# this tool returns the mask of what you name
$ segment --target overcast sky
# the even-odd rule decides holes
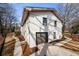
[[[19,22],[21,21],[23,12],[23,8],[27,6],[38,7],[42,7],[55,8],[55,10],[58,6],[58,4],[56,3],[14,3],[13,6],[16,10],[16,12],[17,18]]]

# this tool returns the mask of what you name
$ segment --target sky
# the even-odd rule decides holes
[[[22,18],[23,10],[23,8],[27,6],[36,7],[45,7],[52,8],[56,8],[54,9],[58,8],[58,4],[56,3],[15,3],[13,4],[12,4],[14,9],[16,10],[15,13],[16,11],[16,15],[19,22],[21,22]]]

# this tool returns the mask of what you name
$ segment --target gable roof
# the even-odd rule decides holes
[[[38,7],[28,7],[24,8],[22,19],[21,24],[21,26],[23,26],[28,18],[30,12],[52,12],[62,23],[62,18],[55,9],[51,8]]]

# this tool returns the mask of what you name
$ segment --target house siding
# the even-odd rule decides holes
[[[49,12],[39,12],[33,13],[35,12],[30,12],[30,14],[26,22],[23,26],[22,28],[21,26],[21,32],[25,39],[28,43],[30,47],[35,47],[36,45],[36,32],[48,32],[48,42],[55,41],[53,40],[58,40],[62,38],[62,23],[61,22],[53,13]],[[47,21],[48,25],[47,23],[47,27],[44,27],[43,22],[43,17],[47,17],[48,18]],[[57,27],[54,27],[54,21],[57,21]],[[54,39],[53,34],[55,31],[56,33],[56,39]]]

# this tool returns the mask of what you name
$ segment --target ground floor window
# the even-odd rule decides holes
[[[53,34],[54,39],[56,39],[56,32],[54,32],[54,36]]]
[[[36,45],[43,43],[49,42],[48,41],[48,32],[36,32]]]

